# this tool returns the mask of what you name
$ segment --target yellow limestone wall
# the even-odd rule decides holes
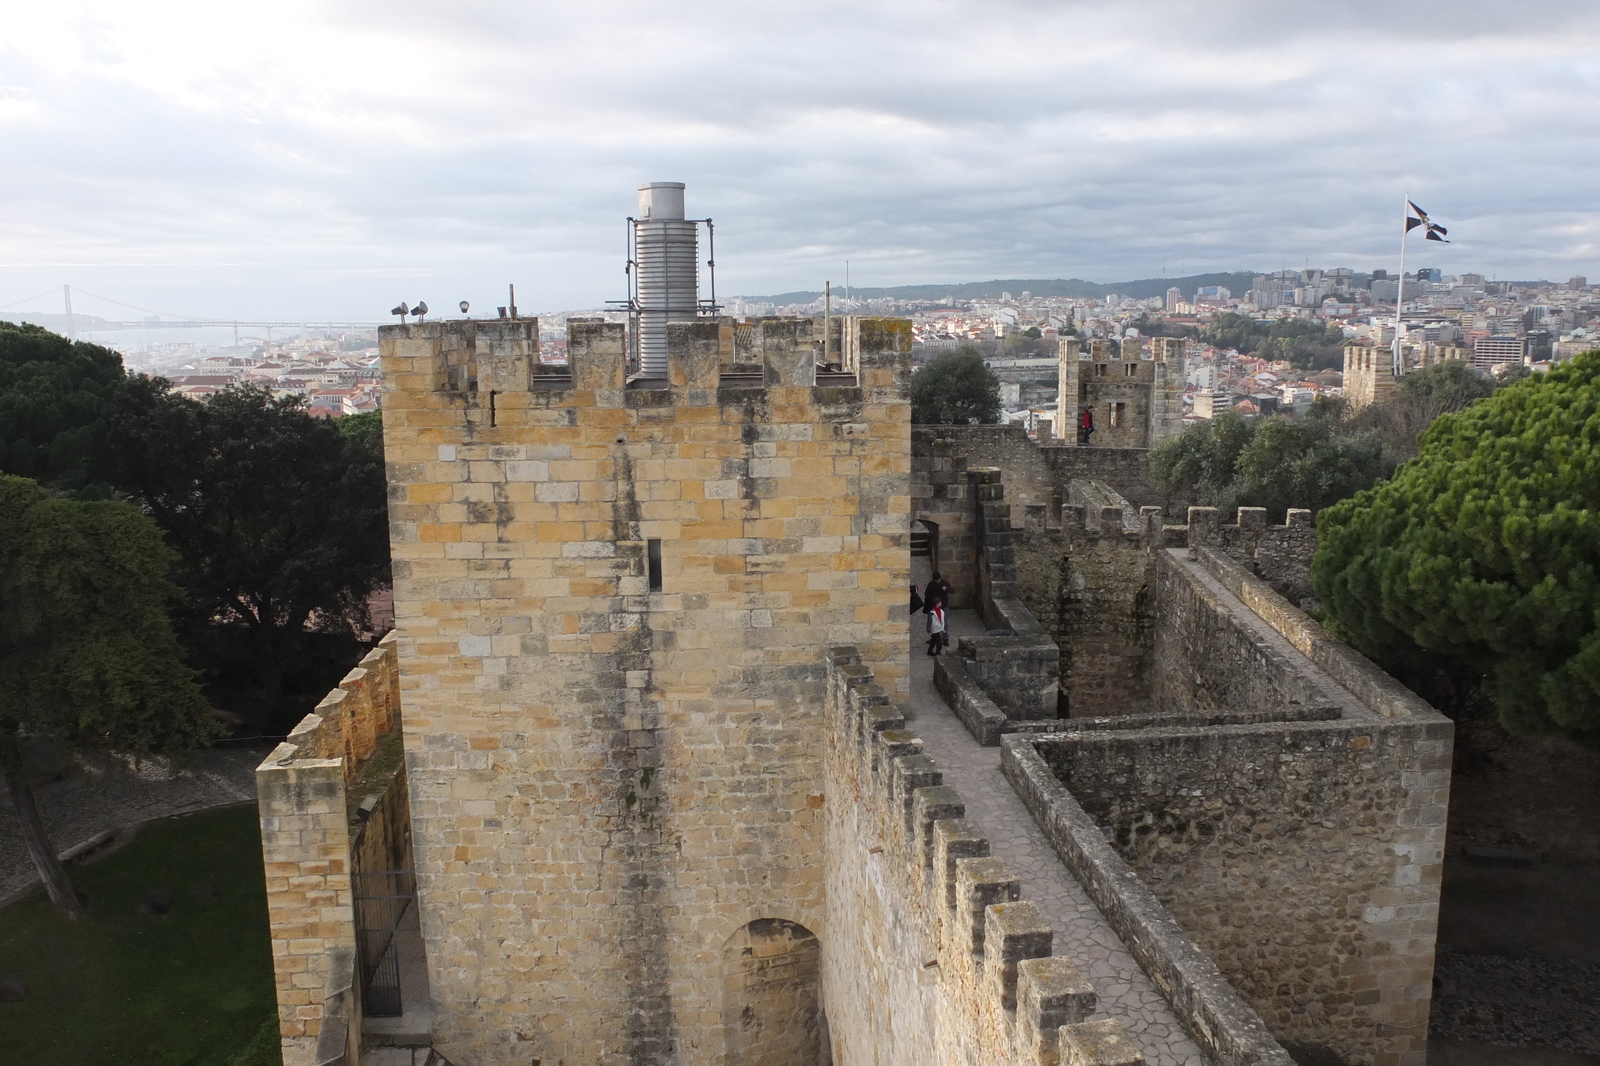
[[[623,328],[595,321],[569,323],[570,379],[538,366],[534,320],[414,324],[381,330],[396,607],[421,918],[436,1009],[435,1045],[453,1061],[474,1066],[635,1063],[720,1063],[735,1040],[726,991],[750,922],[796,923],[824,941],[822,860],[823,764],[828,645],[851,643],[891,697],[906,700],[909,476],[909,322],[857,318],[846,323],[861,383],[815,385],[820,346],[808,320],[711,321],[672,327],[671,383],[625,388]],[[647,540],[660,540],[662,588],[648,588]],[[737,362],[742,386],[721,387],[722,370]]]
[[[333,951],[356,947],[351,878],[354,865],[346,783],[374,752],[377,738],[390,732],[399,721],[397,641],[390,633],[318,705],[256,769],[268,911],[285,1066],[305,1066],[312,1061],[323,1018]]]

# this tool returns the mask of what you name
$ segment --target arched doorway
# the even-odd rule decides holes
[[[914,519],[910,526],[910,554],[913,559],[927,558],[929,570],[939,569],[938,534],[938,524],[926,519]]]
[[[820,996],[820,944],[815,935],[798,923],[769,917],[750,922],[728,939],[723,952],[725,1066],[829,1066],[832,1056]]]

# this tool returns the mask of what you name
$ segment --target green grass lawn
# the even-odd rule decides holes
[[[279,1063],[275,1030],[262,1032],[276,1012],[257,810],[247,804],[145,825],[131,845],[99,862],[70,872],[79,891],[89,897],[88,915],[78,923],[59,917],[41,891],[0,912],[0,970],[21,973],[28,987],[23,1002],[0,1002],[0,1065],[9,1066],[263,1066]],[[139,905],[151,890],[165,890],[172,902],[166,915],[146,914]]]

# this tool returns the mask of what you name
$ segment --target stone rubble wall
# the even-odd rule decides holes
[[[1039,748],[1063,738],[1014,735],[1002,739],[1001,768],[1063,861],[1143,969],[1164,991],[1187,1029],[1215,1066],[1293,1066],[1293,1062],[1263,1022],[1138,875],[1107,841],[1101,828],[1082,808],[1040,755]]]
[[[1030,508],[1025,526],[1016,535],[1017,568],[1028,577],[1018,592],[1060,649],[1060,682],[1069,716],[1133,713],[1148,710],[1148,678],[1155,612],[1154,558],[1149,549],[1151,508],[1145,508],[1134,528],[1127,528],[1122,499],[1103,501],[1097,514],[1078,504],[1068,504],[1058,511],[1059,521],[1049,522],[1044,511]]]
[[[1239,507],[1235,523],[1222,525],[1216,508],[1189,508],[1187,526],[1165,526],[1167,546],[1207,547],[1222,551],[1252,575],[1261,579],[1277,593],[1293,603],[1299,603],[1312,595],[1310,569],[1317,547],[1315,520],[1311,510],[1290,508],[1283,525],[1269,525],[1265,507]]]
[[[1095,719],[1058,736],[1005,737],[1002,765],[1074,873],[1098,894],[1095,900],[1152,970],[1170,969],[1174,985],[1208,982],[1201,960],[1214,961],[1280,1040],[1331,1048],[1348,1062],[1374,1066],[1423,1066],[1451,761],[1452,724],[1317,626],[1219,549],[1200,547],[1161,553],[1162,618],[1156,657],[1167,664],[1154,701],[1167,716]],[[1203,955],[1170,938],[1139,892],[1160,901]]]
[[[1155,616],[1149,682],[1149,710],[1159,713],[1194,712],[1246,713],[1292,709],[1334,708],[1322,675],[1307,658],[1271,639],[1237,612],[1233,600],[1206,570],[1177,564],[1184,549],[1166,549],[1156,555],[1156,595],[1160,606]]]
[[[903,712],[852,647],[830,649],[826,721],[828,793],[825,854],[829,935],[822,946],[822,981],[835,1063],[875,1063],[881,1066],[1057,1066],[1129,1066],[1146,1061],[1115,1020],[1087,1020],[1096,1010],[1096,993],[1074,960],[1051,954],[1054,933],[1037,905],[1021,898],[1021,879],[994,857],[983,828],[965,817],[965,804],[907,726]]]
[[[1074,481],[1069,488],[1069,499],[1099,502],[1098,513],[1085,504],[1066,503],[1054,517],[1040,507],[1028,507],[1024,526],[1014,533],[1013,552],[1016,568],[1028,579],[1018,583],[1018,594],[1060,649],[1061,684],[1068,715],[1078,717],[1149,712],[1162,661],[1156,650],[1159,589],[1155,556],[1163,548],[1191,546],[1221,551],[1272,587],[1296,600],[1310,594],[1309,569],[1317,543],[1310,511],[1291,509],[1284,525],[1267,525],[1263,508],[1240,508],[1238,522],[1222,525],[1215,508],[1191,508],[1187,525],[1162,525],[1160,508],[1146,506],[1134,517],[1131,505],[1106,483]]]
[[[1001,469],[1013,525],[1021,527],[1029,507],[1042,506],[1049,514],[1058,514],[1074,479],[1098,481],[1138,505],[1159,503],[1159,494],[1148,479],[1146,449],[1137,448],[1078,447],[1072,444],[1035,444],[1020,425],[973,425],[912,427],[912,518],[938,525],[940,555],[932,563],[953,585],[952,607],[971,607],[977,600],[977,575],[974,556],[976,515],[968,495],[967,468],[990,467]]]
[[[1002,734],[1019,728],[968,673],[965,665],[966,661],[960,654],[939,656],[935,661],[933,678],[936,689],[975,739],[983,746],[990,747],[998,745]]]
[[[355,949],[352,879],[353,814],[346,787],[385,736],[400,726],[398,642],[393,632],[378,643],[258,767],[256,772],[269,921],[285,1066],[307,1066],[315,1053],[334,952]]]
[[[403,763],[369,784],[366,797],[357,798],[347,790],[347,799],[360,803],[366,798],[376,797],[377,801],[364,818],[358,811],[351,851],[353,873],[376,873],[382,871],[409,870],[413,868],[409,791]]]
[[[967,460],[960,452],[960,441],[943,434],[944,427],[915,426],[912,430],[912,472],[910,486],[914,520],[923,522],[936,537],[935,553],[929,564],[952,585],[949,606],[957,609],[970,608],[976,599],[977,580],[974,555],[975,533],[972,504],[967,495]]]
[[[991,468],[968,469],[969,495],[977,510],[975,546],[979,597],[976,605],[990,636],[961,638],[956,649],[966,673],[1011,721],[1027,721],[1057,718],[1059,698],[1059,649],[1021,598],[1010,511],[1005,501],[1001,471]]]

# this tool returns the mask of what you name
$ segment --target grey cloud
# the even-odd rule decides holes
[[[1435,252],[1443,265],[1521,276],[1591,272],[1600,220],[1589,191],[1600,154],[1600,14],[1592,4],[1285,4],[827,3],[812,5],[344,5],[302,29],[348,48],[355,82],[260,55],[217,73],[214,106],[198,106],[91,63],[64,75],[25,50],[0,51],[0,85],[42,103],[43,119],[0,123],[13,155],[0,174],[0,302],[70,280],[132,301],[208,314],[371,316],[401,297],[492,305],[509,279],[539,307],[590,306],[621,293],[621,224],[638,180],[687,180],[692,210],[718,218],[720,289],[753,293],[811,286],[850,267],[862,285],[1039,275],[1114,278],[1170,271],[1300,264],[1389,265],[1403,190],[1447,220],[1460,243]]]

